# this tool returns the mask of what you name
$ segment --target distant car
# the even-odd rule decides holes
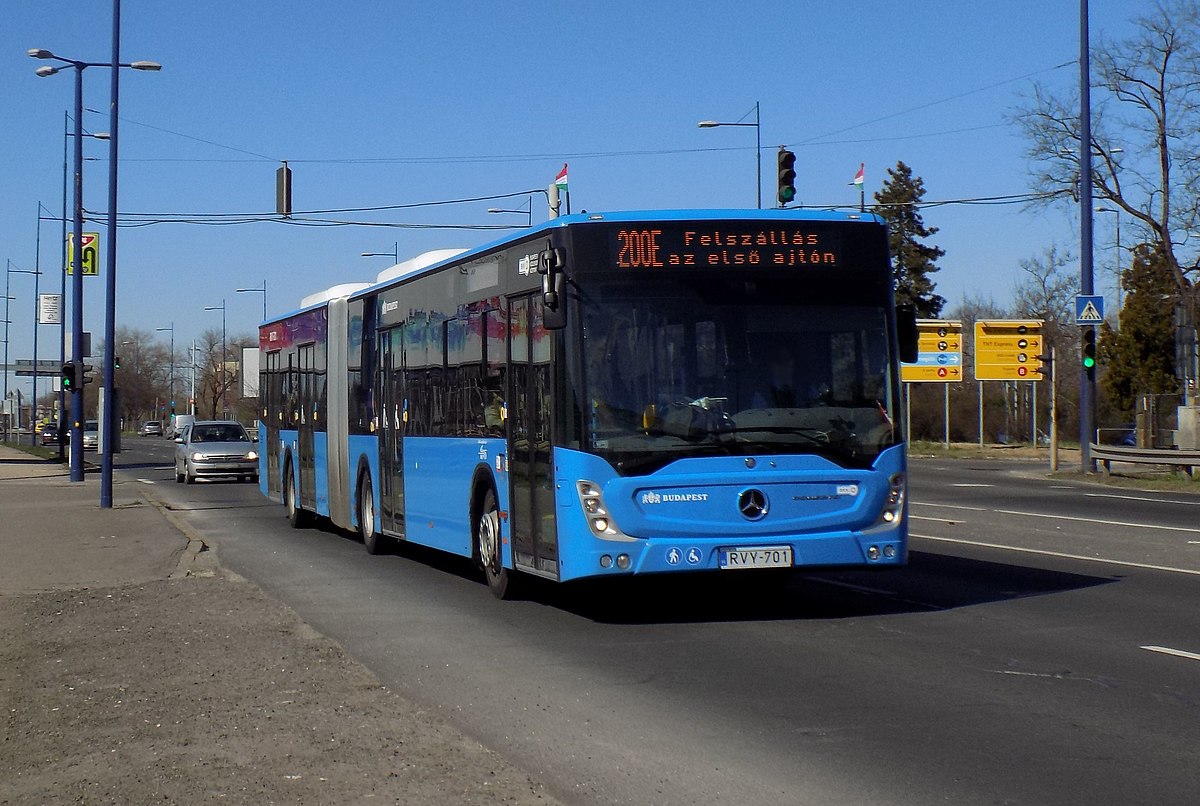
[[[145,421],[139,429],[139,436],[146,437],[152,436],[156,437],[160,437],[164,434],[162,423],[158,421]]]
[[[99,427],[98,420],[86,420],[83,431],[82,445],[84,450],[98,450]]]
[[[176,482],[193,484],[198,477],[234,476],[246,481],[258,481],[258,453],[244,427],[236,421],[196,421],[185,426],[182,434],[175,439],[176,447],[174,467]]]
[[[49,423],[42,426],[39,431],[40,442],[43,446],[48,445],[57,444],[60,439],[59,425],[51,423]]]

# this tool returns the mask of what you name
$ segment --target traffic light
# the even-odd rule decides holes
[[[796,174],[794,167],[796,158],[794,153],[781,146],[777,154],[778,172],[778,184],[777,197],[781,207],[795,200],[796,194],[795,182]]]
[[[73,392],[76,388],[76,366],[74,362],[67,362],[62,364],[61,369],[61,383],[63,391],[68,392]]]
[[[114,369],[121,369],[121,359],[119,355],[114,355]]]
[[[1094,378],[1096,364],[1097,360],[1096,341],[1096,330],[1092,327],[1087,327],[1082,330],[1081,355],[1081,362],[1089,380]]]
[[[79,385],[81,388],[87,384],[92,382],[96,379],[91,375],[94,369],[94,365],[84,363],[79,365],[77,372]]]

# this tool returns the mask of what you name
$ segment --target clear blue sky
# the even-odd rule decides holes
[[[545,186],[568,160],[574,210],[754,206],[753,129],[697,129],[699,119],[737,120],[761,100],[765,205],[774,201],[774,145],[796,144],[799,198],[803,203],[846,204],[858,200],[849,183],[859,163],[866,162],[868,196],[877,190],[887,168],[903,159],[925,180],[928,200],[1020,193],[1028,189],[1024,141],[1005,119],[1031,85],[1027,73],[1060,88],[1077,82],[1077,67],[1050,68],[1077,57],[1077,3],[1028,0],[986,4],[929,0],[919,3],[644,2],[404,3],[383,1],[262,3],[226,0],[180,3],[123,0],[122,59],[160,61],[162,73],[122,72],[120,210],[165,213],[266,213],[273,210],[276,160],[288,159],[294,170],[294,208],[300,210],[371,206],[491,194]],[[267,281],[272,313],[294,308],[301,296],[337,283],[371,279],[389,260],[358,257],[362,251],[389,251],[397,240],[402,258],[431,248],[480,244],[496,233],[354,227],[315,228],[260,223],[225,227],[168,224],[119,231],[118,324],[150,330],[175,322],[177,347],[221,319],[203,308],[227,300],[229,333],[252,333],[261,315],[261,297],[233,290]],[[82,61],[106,61],[110,57],[111,7],[105,2],[9,0],[0,36],[1,257],[33,267],[37,202],[61,207],[63,113],[72,104],[72,74],[37,79],[26,49],[39,46]],[[1057,242],[1078,242],[1068,210],[1033,214],[1020,207],[948,206],[925,212],[945,255],[936,289],[954,305],[968,292],[1008,299],[1022,260]],[[32,276],[12,275],[11,358],[31,356]],[[485,213],[489,204],[377,215],[377,221],[494,224],[505,218]],[[107,145],[86,141],[85,207],[106,210]],[[88,131],[108,131],[108,71],[89,68],[84,83]],[[1123,34],[1131,7],[1114,0],[1092,1],[1092,36]],[[57,285],[58,223],[43,223],[44,285]],[[86,327],[99,336],[102,326],[103,280],[87,280]],[[1111,217],[1097,220],[1097,267],[1111,262]],[[55,344],[55,328],[42,328],[43,345]],[[534,202],[535,218],[545,216],[540,195]]]

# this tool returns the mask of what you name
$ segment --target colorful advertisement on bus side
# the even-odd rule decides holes
[[[260,327],[259,348],[264,351],[273,351],[301,344],[325,341],[327,334],[327,311],[324,306],[295,316],[288,319]]]

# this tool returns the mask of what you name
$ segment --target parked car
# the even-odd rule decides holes
[[[82,442],[83,450],[98,450],[99,427],[98,420],[86,420],[84,425]]]
[[[198,477],[234,476],[246,481],[258,481],[258,454],[245,429],[240,423],[232,421],[196,421],[185,426],[182,434],[176,438],[175,475],[177,483],[194,483]]]
[[[40,441],[43,446],[48,445],[57,444],[60,440],[60,425],[53,423],[47,423],[40,428],[39,433]]]
[[[145,421],[139,429],[139,435],[143,437],[153,436],[156,437],[162,437],[164,433],[162,423],[158,421]]]

